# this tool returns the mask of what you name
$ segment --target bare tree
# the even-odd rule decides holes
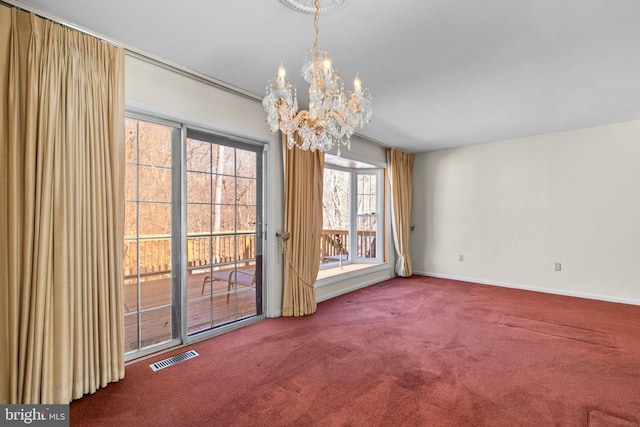
[[[349,226],[349,203],[350,173],[338,170],[326,168],[324,171],[323,184],[323,230],[348,230]]]

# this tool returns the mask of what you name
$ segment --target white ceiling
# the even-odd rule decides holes
[[[406,151],[418,152],[640,119],[640,0],[350,0],[343,9],[320,16],[320,44],[332,54],[334,67],[340,70],[348,86],[357,72],[365,85],[373,91],[374,121],[358,132],[362,135]],[[306,49],[313,45],[313,16],[293,11],[277,0],[187,0],[181,1],[159,0],[23,0],[14,2],[115,41],[262,96],[267,81],[275,75],[281,59],[302,93],[308,88],[298,74]]]

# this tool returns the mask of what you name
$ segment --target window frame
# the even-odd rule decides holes
[[[349,239],[349,246],[348,250],[350,255],[348,260],[344,261],[342,265],[357,264],[370,264],[375,265],[384,263],[384,256],[383,245],[385,240],[384,231],[385,230],[384,223],[385,219],[384,212],[384,168],[371,165],[367,168],[353,167],[347,167],[325,162],[324,169],[331,169],[349,173],[349,194],[348,198],[349,220],[349,228],[348,233]],[[376,256],[371,258],[359,256],[357,247],[358,223],[358,212],[357,208],[358,198],[358,175],[372,175],[376,176],[376,212],[372,215],[376,218],[375,243],[375,252]],[[339,268],[338,262],[324,264],[320,261],[320,270]],[[323,224],[324,222],[324,207],[323,209]]]
[[[384,175],[382,168],[367,168],[365,169],[354,169],[352,173],[352,187],[354,196],[351,205],[352,226],[355,230],[356,239],[351,239],[351,247],[356,255],[354,263],[383,263],[383,258],[382,243],[385,238],[379,239],[380,236],[384,237],[384,191],[381,191],[381,187]],[[365,215],[376,218],[375,237],[375,257],[360,257],[357,248],[358,224],[358,217],[362,215],[357,212],[357,206],[359,193],[357,188],[358,184],[358,175],[372,175],[376,176],[376,212]]]

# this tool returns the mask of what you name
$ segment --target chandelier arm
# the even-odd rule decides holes
[[[295,125],[296,129],[300,127],[300,124],[304,121],[309,119],[310,115],[308,111],[306,110],[302,110],[294,117],[293,122]]]
[[[279,106],[278,111],[280,122],[280,127],[282,132],[288,135],[293,132],[288,132],[286,128],[293,129],[297,129],[300,127],[301,123],[310,118],[310,113],[306,110],[302,110],[297,113],[291,120],[287,120],[287,118],[283,111],[286,105],[282,99],[279,99],[278,102]]]
[[[342,126],[346,125],[351,126],[356,126],[358,120],[354,123],[353,124],[348,122],[347,121],[342,115],[334,111],[330,111],[329,115],[337,120],[341,127]],[[354,112],[358,118],[361,114],[361,113],[358,107],[356,105],[356,110],[355,108]]]
[[[330,111],[330,116],[336,119],[339,123],[342,126],[347,124],[346,120],[339,114],[336,112],[332,111],[331,113]]]

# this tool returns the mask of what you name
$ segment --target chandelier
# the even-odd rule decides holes
[[[306,51],[306,59],[301,71],[303,78],[309,85],[309,110],[298,111],[298,107],[295,84],[286,77],[286,70],[281,62],[277,76],[268,82],[262,104],[268,115],[267,121],[273,134],[279,130],[287,136],[287,143],[289,150],[297,145],[300,149],[315,151],[327,151],[337,144],[339,156],[341,145],[350,149],[350,138],[356,128],[370,122],[372,114],[371,106],[372,98],[370,90],[363,87],[357,74],[354,81],[354,91],[345,93],[343,80],[339,72],[332,67],[331,57],[327,51],[318,47],[319,29],[318,31],[319,0],[313,0],[315,11],[314,17],[315,37],[313,48]],[[296,142],[293,135],[297,132],[302,143]]]

